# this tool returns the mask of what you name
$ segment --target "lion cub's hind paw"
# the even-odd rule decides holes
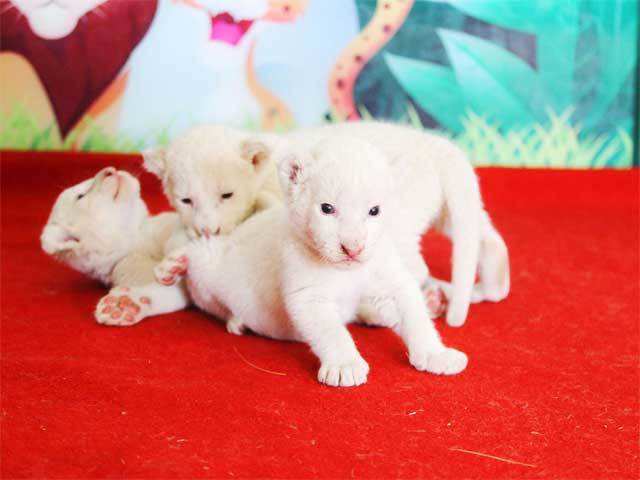
[[[443,315],[447,311],[448,301],[446,296],[443,290],[437,285],[430,285],[424,289],[424,293],[426,300],[427,306],[432,315],[432,318],[437,318]]]
[[[95,317],[97,322],[104,325],[117,326],[129,326],[134,325],[139,322],[147,316],[151,305],[151,299],[146,296],[138,296],[127,287],[116,287],[111,290],[108,295],[104,296],[98,303],[95,312]]]

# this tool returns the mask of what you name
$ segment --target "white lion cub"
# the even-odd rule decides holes
[[[287,207],[275,207],[254,216],[227,237],[201,239],[172,254],[158,266],[156,276],[169,282],[187,271],[187,283],[195,304],[228,321],[228,328],[238,334],[243,327],[273,338],[306,341],[320,360],[318,381],[334,386],[360,385],[366,381],[369,367],[358,351],[345,325],[355,319],[358,306],[363,302],[370,306],[382,325],[392,325],[408,347],[410,363],[416,368],[438,374],[457,374],[467,366],[467,356],[463,353],[444,346],[434,326],[418,285],[398,252],[391,234],[400,216],[390,167],[381,152],[364,141],[336,136],[319,142],[312,149],[286,148],[275,157],[280,159],[279,170]]]
[[[506,245],[484,209],[476,175],[465,153],[447,138],[404,126],[380,122],[350,122],[339,123],[291,133],[291,138],[304,144],[332,135],[350,136],[370,143],[378,148],[389,160],[390,170],[397,188],[398,200],[403,206],[394,230],[396,245],[410,270],[419,283],[426,286],[433,282],[419,248],[420,237],[429,227],[434,227],[446,234],[453,240],[452,283],[436,282],[445,292],[450,301],[447,313],[447,324],[460,327],[466,320],[470,301],[499,301],[506,297],[510,288],[509,260]],[[477,270],[481,281],[474,285]]]
[[[228,233],[255,212],[281,202],[282,195],[278,185],[274,163],[268,158],[266,146],[259,140],[245,141],[246,135],[236,130],[218,126],[200,126],[192,129],[171,143],[169,147],[149,150],[144,153],[144,167],[160,179],[167,197],[179,215],[190,239]]]
[[[185,285],[163,286],[154,281],[153,268],[164,256],[164,248],[167,241],[180,226],[179,217],[174,213],[165,213],[150,217],[147,208],[140,195],[140,186],[138,180],[126,172],[109,167],[102,170],[92,178],[64,190],[57,199],[41,236],[41,244],[44,251],[76,270],[100,281],[108,286],[115,285],[108,295],[101,299],[95,312],[96,320],[103,324],[124,326],[133,325],[148,316],[172,312],[185,308],[189,302]]]

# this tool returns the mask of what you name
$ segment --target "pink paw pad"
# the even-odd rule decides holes
[[[429,288],[425,293],[427,305],[429,309],[436,318],[442,315],[446,312],[448,302],[443,292],[440,288]]]
[[[102,301],[99,308],[99,314],[105,318],[106,323],[115,325],[134,324],[140,320],[139,315],[143,308],[143,305],[150,305],[151,302],[149,297],[141,297],[140,303],[136,303],[130,295],[119,294],[125,290],[121,289],[105,297]],[[144,298],[148,302],[143,302]]]

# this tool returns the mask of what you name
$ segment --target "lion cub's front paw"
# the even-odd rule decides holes
[[[159,283],[169,286],[175,284],[180,278],[186,274],[188,266],[188,260],[186,255],[180,255],[178,256],[170,256],[166,258],[154,268],[154,275]]]
[[[128,287],[115,287],[98,302],[95,313],[95,317],[97,322],[104,325],[119,326],[130,326],[139,322],[147,316],[151,305],[151,299],[146,296],[137,296]]]
[[[341,364],[323,363],[318,372],[318,381],[331,386],[340,386],[344,387],[357,386],[366,383],[369,367],[367,363],[362,358],[358,358],[345,364]]]
[[[429,352],[414,353],[410,354],[410,362],[417,370],[429,372],[435,374],[453,375],[461,372],[466,368],[468,361],[466,354],[452,348],[448,348],[437,353]]]
[[[424,289],[424,293],[426,300],[427,306],[431,313],[433,318],[437,318],[441,316],[446,312],[448,303],[447,298],[443,290],[439,286],[435,285],[430,285]]]

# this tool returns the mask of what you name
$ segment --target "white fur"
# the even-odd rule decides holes
[[[470,302],[483,300],[500,301],[509,293],[509,266],[507,249],[502,238],[492,225],[483,205],[476,176],[464,152],[447,139],[425,132],[402,126],[377,122],[355,122],[330,125],[292,133],[289,138],[302,144],[312,144],[325,136],[342,135],[362,139],[376,146],[390,159],[391,173],[397,186],[397,200],[402,207],[394,221],[394,235],[397,246],[409,269],[422,286],[430,285],[429,273],[419,249],[420,236],[432,225],[450,236],[453,241],[452,284],[437,281],[450,299],[447,315],[448,325],[461,326],[465,322]],[[474,288],[475,275],[479,264],[480,283]]]
[[[283,139],[296,142],[303,147],[316,144],[323,137],[340,135],[358,138],[377,146],[390,160],[391,173],[398,188],[397,201],[402,206],[393,222],[396,247],[411,272],[428,294],[437,286],[443,289],[450,301],[447,317],[449,325],[460,326],[465,322],[470,302],[503,300],[510,290],[508,250],[483,207],[476,176],[465,154],[450,141],[436,135],[397,125],[375,122],[336,124],[294,132],[286,137],[255,135],[219,126],[200,127],[176,142],[168,151],[146,156],[145,166],[163,179],[167,196],[181,213],[182,221],[194,237],[206,224],[210,230],[218,228],[221,212],[227,208],[230,225],[235,226],[247,213],[279,202],[275,168],[269,156]],[[453,241],[453,280],[451,284],[430,278],[419,247],[420,236],[432,226],[449,235]],[[262,157],[265,166],[258,174],[248,167],[247,146],[252,146]],[[217,202],[223,189],[247,191],[236,198],[237,206]],[[194,208],[180,205],[181,194],[202,198]],[[477,269],[480,277],[480,283],[474,286]],[[223,226],[222,233],[232,230]],[[237,186],[220,187],[225,184]]]
[[[96,318],[99,323],[114,325],[133,325],[148,316],[180,310],[188,304],[186,289],[182,284],[167,287],[154,282],[153,267],[163,258],[167,241],[181,228],[177,214],[167,213],[151,217],[140,195],[139,181],[126,172],[109,167],[102,170],[94,177],[63,191],[57,199],[41,236],[42,249],[48,254],[77,270],[109,286],[116,285],[114,289],[97,304]]]
[[[166,196],[179,215],[190,239],[203,235],[227,234],[253,213],[280,201],[281,196],[275,173],[275,166],[268,156],[266,146],[261,139],[229,128],[210,126],[201,126],[193,129],[177,139],[166,149],[148,150],[144,155],[144,167],[161,179]],[[222,197],[230,194],[230,198]]]
[[[456,374],[466,367],[467,359],[464,354],[443,345],[432,322],[420,289],[399,253],[392,234],[399,207],[390,169],[383,154],[366,142],[350,138],[332,138],[308,148],[285,149],[275,156],[281,158],[280,172],[287,208],[275,207],[252,217],[227,237],[200,239],[168,257],[157,269],[158,276],[169,283],[183,273],[188,264],[187,285],[197,306],[231,323],[229,329],[236,333],[244,327],[271,338],[306,341],[320,360],[318,381],[334,386],[360,385],[366,381],[369,367],[358,351],[345,325],[355,319],[358,306],[364,302],[385,325],[392,325],[408,347],[410,361],[417,369],[439,374]],[[332,204],[335,210],[329,214],[322,212],[322,203]]]

